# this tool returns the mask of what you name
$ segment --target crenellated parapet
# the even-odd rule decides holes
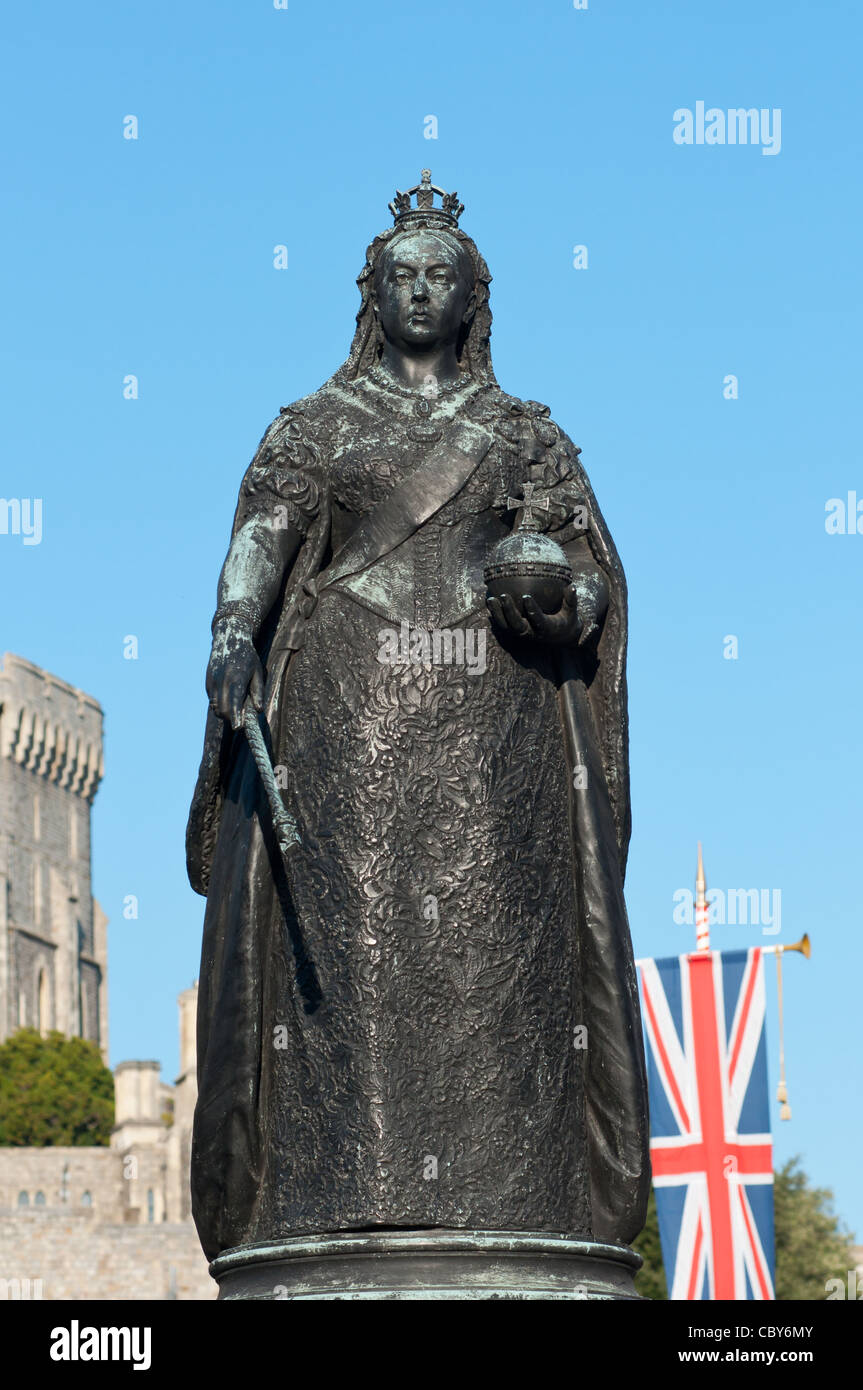
[[[17,656],[6,653],[0,676],[0,757],[5,758],[92,803],[103,774],[102,710],[97,701],[91,696]]]

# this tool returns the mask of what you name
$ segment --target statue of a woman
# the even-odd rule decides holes
[[[554,1232],[625,1244],[642,1228],[648,1187],[646,1092],[635,976],[623,892],[629,823],[625,672],[626,592],[620,562],[572,443],[542,405],[505,394],[492,373],[488,266],[458,222],[462,206],[424,180],[390,205],[395,222],[367,248],[354,341],[347,361],[318,391],[279,412],[243,478],[230,546],[220,579],[207,684],[211,707],[188,835],[189,878],[207,898],[199,999],[199,1091],[192,1156],[193,1213],[207,1254],[295,1236],[390,1229]],[[492,550],[523,518],[527,496],[534,525],[561,544],[574,576],[557,613],[546,614],[532,598],[488,600],[482,573]],[[242,725],[248,707],[258,716],[300,844],[283,854]]]

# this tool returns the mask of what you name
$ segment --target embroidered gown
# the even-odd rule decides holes
[[[281,501],[306,538],[259,643],[267,677],[265,709],[286,807],[297,822],[302,845],[283,862],[274,840],[265,798],[245,742],[211,717],[189,834],[191,880],[208,895],[199,989],[199,1095],[193,1145],[193,1207],[206,1252],[300,1234],[389,1226],[555,1231],[627,1240],[639,1227],[632,1177],[645,1162],[646,1116],[637,1114],[644,1067],[621,878],[627,835],[625,726],[620,730],[626,607],[622,573],[571,442],[535,403],[517,401],[493,385],[463,387],[439,398],[425,420],[416,415],[416,398],[373,372],[352,382],[335,380],[285,411],[268,431],[243,482],[235,525]],[[609,579],[613,602],[598,653],[564,653],[538,642],[498,639],[488,621],[482,572],[492,546],[513,527],[513,496],[528,478],[542,488],[545,522],[581,574],[600,567]],[[486,430],[492,443],[466,482],[412,533],[375,562],[316,593],[314,581],[355,529],[428,459],[440,433],[462,420]],[[395,664],[382,658],[382,633],[405,624],[428,631],[474,628],[481,664]],[[613,1095],[604,1075],[629,1067],[631,1092]],[[621,1107],[634,1134],[621,1136]]]

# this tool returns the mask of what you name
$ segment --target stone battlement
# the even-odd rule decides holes
[[[0,755],[92,802],[103,774],[102,709],[93,697],[18,656],[6,652],[0,671]]]

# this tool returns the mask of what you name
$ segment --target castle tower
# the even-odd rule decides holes
[[[6,653],[0,672],[0,1042],[22,1025],[96,1041],[107,1060],[107,919],[91,895],[91,806],[103,772],[102,712],[97,700],[20,657]]]

